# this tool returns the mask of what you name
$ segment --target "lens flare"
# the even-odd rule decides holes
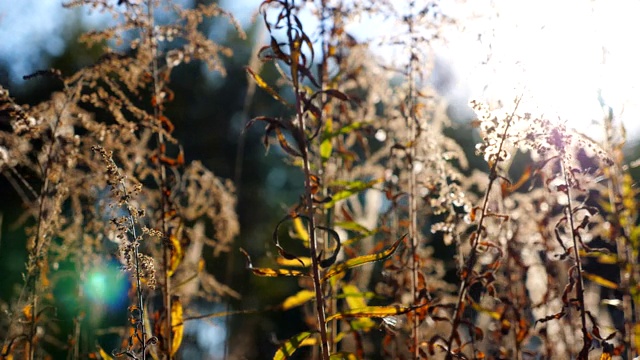
[[[122,306],[127,300],[127,293],[129,285],[126,275],[120,270],[118,265],[114,263],[109,263],[102,266],[92,269],[87,275],[85,280],[82,284],[85,296],[92,302],[98,305],[104,305],[111,308]]]

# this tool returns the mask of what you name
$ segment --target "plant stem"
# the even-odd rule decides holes
[[[452,359],[453,353],[452,345],[459,326],[461,322],[468,288],[473,272],[473,268],[477,260],[477,248],[484,229],[484,222],[488,214],[489,197],[495,181],[498,177],[497,172],[497,168],[506,140],[513,118],[519,106],[522,96],[520,96],[516,101],[513,111],[509,116],[496,153],[492,163],[490,162],[489,182],[485,193],[481,212],[476,231],[471,236],[471,250],[466,262],[462,270],[462,281],[459,288],[456,306],[452,320],[452,329],[447,344],[447,351],[446,360]]]
[[[632,339],[633,326],[640,317],[638,313],[638,307],[634,307],[633,299],[630,293],[630,283],[637,283],[636,268],[637,270],[636,259],[631,252],[633,248],[629,235],[631,233],[630,224],[634,224],[635,220],[628,217],[624,223],[621,220],[622,214],[627,214],[630,209],[626,209],[624,205],[622,187],[619,180],[624,178],[624,173],[617,163],[608,168],[608,187],[609,203],[611,207],[611,220],[620,233],[615,235],[617,254],[620,264],[624,264],[620,267],[620,289],[622,292],[622,308],[624,316],[623,332],[623,339],[626,351],[627,358],[631,359],[633,355],[633,348],[636,344]],[[603,105],[608,110],[604,120],[605,134],[605,150],[614,157],[618,155],[616,152],[620,151],[613,146],[613,114],[611,108]],[[627,269],[624,265],[630,265]]]
[[[137,238],[134,219],[132,214],[130,212],[129,217],[130,225],[134,243],[133,247],[134,251],[136,275],[136,281],[137,303],[138,310],[137,314],[140,318],[136,319],[136,330],[139,326],[142,334],[140,340],[141,344],[142,360],[146,360],[146,331],[144,317],[144,303],[143,299],[139,258],[139,242]],[[121,184],[126,194],[126,189],[123,182]]]
[[[322,360],[329,360],[328,334],[327,333],[325,317],[324,296],[321,281],[321,274],[319,262],[317,255],[317,243],[315,219],[313,201],[312,184],[309,158],[305,143],[301,151],[303,158],[305,181],[305,201],[306,214],[309,219],[308,229],[309,235],[310,252],[312,263],[312,275],[314,286],[318,324],[321,340]],[[296,103],[298,127],[302,138],[305,139],[305,127],[302,113],[299,89],[296,88]]]
[[[328,76],[329,39],[327,35],[327,21],[329,17],[327,15],[328,9],[327,4],[327,0],[320,0],[320,33],[322,53],[321,61],[318,65],[319,80],[321,89],[327,88],[329,83]],[[337,345],[334,341],[335,336],[339,330],[339,322],[335,321],[331,323],[331,331],[327,334],[328,352],[337,351]],[[333,227],[333,208],[326,209],[326,221],[325,225],[328,229]],[[332,296],[329,302],[327,311],[330,313],[337,311],[338,303],[336,297]],[[323,112],[327,103],[327,96],[324,93],[320,95],[321,109]],[[324,245],[324,249],[327,254],[330,250],[330,235],[328,232]],[[338,290],[337,284],[331,285],[331,288],[326,290],[330,294],[336,294]],[[326,196],[330,196],[329,189],[323,184],[323,188]],[[330,179],[325,178],[323,183],[326,184]],[[326,175],[326,166],[323,170],[323,175]],[[334,160],[332,156],[327,162]],[[320,165],[323,166],[322,160]]]
[[[161,196],[160,201],[161,209],[160,214],[161,218],[163,258],[163,269],[164,287],[163,291],[164,317],[166,333],[162,335],[164,340],[164,344],[163,348],[167,351],[167,358],[170,359],[173,352],[172,345],[171,293],[171,281],[169,273],[171,258],[171,243],[168,237],[168,230],[166,216],[168,201],[167,197],[168,187],[166,179],[166,166],[159,160],[160,174],[160,189]],[[159,129],[157,134],[158,140],[158,159],[162,158],[165,147],[164,138],[162,131],[162,125],[158,119],[161,115],[160,102],[160,90],[158,76],[157,45],[157,41],[154,30],[155,26],[154,13],[154,0],[147,0],[148,16],[148,31],[152,61],[153,97],[153,108],[154,120],[158,123]]]
[[[37,324],[36,320],[38,315],[37,286],[38,279],[42,265],[47,263],[41,258],[44,245],[43,224],[46,209],[45,204],[46,197],[49,191],[50,182],[49,175],[53,161],[53,152],[56,145],[57,134],[63,112],[69,102],[68,97],[63,104],[61,110],[56,111],[56,118],[51,132],[52,136],[52,140],[47,155],[46,162],[42,171],[44,180],[40,190],[39,207],[36,230],[33,247],[30,256],[30,263],[27,279],[27,286],[31,286],[31,322],[29,338],[29,350],[28,359],[33,360],[35,357],[35,346],[34,339],[37,334]]]
[[[410,9],[410,13],[408,18],[409,34],[411,37],[410,47],[409,82],[409,97],[408,101],[409,109],[409,134],[411,145],[409,149],[411,161],[409,171],[409,210],[408,214],[410,223],[409,234],[411,241],[411,268],[412,272],[411,277],[412,299],[413,304],[417,306],[419,288],[419,272],[420,263],[418,253],[419,242],[418,238],[417,215],[416,180],[415,166],[417,139],[417,123],[416,108],[417,104],[415,92],[415,81],[417,61],[417,52],[416,38],[414,35],[414,10],[415,2],[411,1],[409,5]],[[420,320],[415,312],[412,317],[412,350],[414,359],[419,359],[419,330]]]
[[[573,249],[578,275],[576,294],[580,313],[583,338],[583,347],[578,356],[579,360],[588,360],[588,352],[591,345],[590,336],[587,329],[586,312],[584,298],[584,283],[582,269],[581,258],[579,252],[579,246],[574,222],[572,200],[567,167],[563,157],[560,162],[561,168],[563,175],[565,188],[564,192],[567,200],[566,215],[569,223],[570,231],[572,235]]]
[[[328,340],[325,312],[324,295],[321,280],[321,271],[317,251],[318,246],[316,233],[315,214],[315,209],[313,203],[312,177],[308,151],[308,141],[305,134],[306,130],[303,113],[299,83],[295,80],[293,86],[294,87],[296,103],[296,118],[298,135],[297,137],[303,162],[305,181],[304,207],[309,221],[308,226],[310,250],[310,254],[312,262],[312,275],[314,286],[318,326],[320,334],[321,348],[321,358],[324,360],[329,360],[330,354]],[[301,51],[294,44],[292,17],[292,9],[295,8],[295,1],[285,1],[285,7],[287,26],[287,35],[290,48],[294,51]],[[300,70],[291,66],[292,79],[297,79],[299,76],[293,72]]]

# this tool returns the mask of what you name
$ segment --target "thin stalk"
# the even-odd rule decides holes
[[[327,331],[323,290],[321,282],[321,273],[319,261],[317,257],[317,250],[318,246],[316,233],[315,210],[313,203],[313,187],[309,156],[307,147],[308,143],[305,133],[306,129],[303,116],[302,103],[299,84],[296,81],[293,85],[296,96],[296,115],[298,137],[301,141],[300,145],[305,179],[305,186],[304,203],[306,214],[309,219],[308,226],[310,250],[310,254],[312,261],[312,270],[311,274],[313,278],[318,325],[321,340],[321,358],[324,360],[329,360],[330,354]],[[294,48],[293,27],[291,17],[291,11],[295,6],[295,1],[291,1],[292,4],[286,3],[287,37],[292,49]],[[293,79],[298,78],[297,74],[291,74]]]
[[[73,349],[69,353],[70,358],[75,359],[80,359],[80,345],[82,333],[82,323],[84,319],[85,311],[79,311],[74,320],[74,336]],[[84,282],[86,275],[86,268],[83,266],[82,261],[76,261],[76,266],[81,269],[80,274],[80,281]],[[82,286],[77,287],[77,299],[84,299],[84,290]],[[82,253],[86,253],[87,247],[84,242],[80,242],[80,249]]]
[[[136,291],[136,303],[137,311],[131,311],[130,316],[132,316],[135,322],[137,339],[140,341],[141,345],[142,360],[146,360],[147,346],[146,328],[144,318],[144,303],[142,291],[142,286],[139,256],[140,258],[139,245],[139,239],[136,230],[136,217],[132,212],[131,206],[125,201],[124,205],[127,209],[128,215],[127,217],[129,230],[128,231],[131,235],[131,242],[133,245],[135,271]],[[99,148],[102,156],[113,168],[113,171],[118,172],[117,167],[113,159],[108,155],[104,149]],[[123,177],[117,174],[120,179],[118,183],[122,191],[122,199],[130,199]]]
[[[144,304],[142,290],[141,277],[139,259],[139,242],[137,238],[134,219],[132,214],[130,213],[128,218],[134,243],[133,249],[134,249],[136,275],[137,306],[139,319],[136,319],[136,327],[140,326],[141,333],[140,343],[141,341],[142,360],[146,360],[146,331],[144,317]],[[127,192],[123,182],[121,184],[125,193]]]
[[[622,292],[622,308],[624,316],[623,333],[623,339],[625,346],[627,358],[631,360],[635,343],[631,338],[633,330],[633,326],[640,317],[637,311],[634,311],[633,300],[629,291],[630,287],[630,283],[635,283],[637,278],[633,269],[637,269],[635,258],[630,252],[632,248],[629,236],[631,232],[630,225],[634,220],[628,219],[622,225],[621,218],[621,210],[623,198],[621,187],[619,180],[623,175],[618,163],[613,166],[609,167],[608,186],[609,203],[612,210],[610,215],[614,223],[618,228],[620,234],[615,236],[617,254],[620,264],[630,264],[630,270],[626,270],[624,266],[620,266],[620,289]],[[605,132],[605,149],[611,154],[616,156],[613,144],[613,116],[611,108],[606,107],[607,113],[604,120]]]
[[[452,345],[458,328],[462,320],[462,314],[469,285],[477,259],[477,250],[484,227],[484,222],[488,215],[489,197],[494,184],[498,177],[497,172],[497,166],[499,162],[499,157],[503,150],[512,121],[519,106],[522,97],[519,97],[516,101],[513,111],[509,117],[500,141],[495,160],[490,164],[489,181],[484,197],[482,208],[476,231],[471,236],[471,250],[469,255],[462,270],[462,281],[459,288],[456,306],[452,320],[452,329],[447,344],[447,351],[446,360],[452,359],[453,355]]]
[[[321,61],[318,65],[319,80],[321,89],[327,88],[329,83],[328,76],[328,65],[329,43],[327,35],[327,22],[328,18],[327,13],[328,9],[326,0],[321,0],[320,5],[320,34],[322,53]],[[339,330],[339,322],[333,321],[331,324],[331,330],[328,336],[328,344],[330,352],[337,351],[337,344],[333,342],[335,336]],[[328,228],[333,228],[334,213],[332,207],[326,211],[326,221],[325,226]],[[336,311],[338,306],[336,296],[331,296],[329,302],[327,311],[331,313]],[[324,244],[324,249],[325,253],[330,253],[331,235],[327,232]],[[320,97],[322,108],[320,109],[324,112],[327,101],[327,96],[323,93]],[[331,286],[327,291],[331,294],[335,295],[338,291],[337,284]],[[330,196],[328,188],[324,187],[325,196]],[[331,179],[324,178],[323,184],[328,183]],[[332,156],[327,162],[334,160]],[[324,167],[323,174],[326,174]],[[335,6],[342,6],[340,4]]]
[[[28,284],[32,281],[31,290],[31,320],[28,351],[28,359],[33,360],[35,356],[35,348],[34,339],[37,333],[37,324],[36,320],[38,314],[37,283],[41,265],[45,263],[44,259],[40,259],[45,240],[41,238],[43,229],[43,222],[45,211],[45,202],[49,189],[50,184],[49,175],[53,160],[53,151],[56,145],[56,136],[61,120],[62,114],[69,101],[64,102],[61,110],[57,112],[55,121],[52,130],[52,141],[48,150],[46,162],[42,170],[44,181],[40,189],[39,204],[36,233],[35,232],[34,244],[30,256],[29,270],[26,282]]]
[[[324,298],[321,280],[321,274],[319,262],[317,255],[317,243],[315,218],[313,202],[312,183],[312,175],[310,169],[310,164],[307,149],[302,147],[301,151],[303,158],[305,181],[305,192],[304,196],[305,200],[306,214],[309,219],[308,229],[309,235],[310,253],[312,261],[312,276],[314,285],[317,315],[321,340],[322,360],[329,360],[328,337],[325,316]],[[299,130],[304,138],[305,128],[302,113],[299,91],[296,87],[296,107]]]
[[[159,162],[160,174],[160,187],[161,197],[160,201],[161,209],[161,225],[163,237],[162,243],[163,251],[163,268],[164,288],[163,295],[165,328],[167,329],[166,334],[162,334],[167,352],[167,358],[171,358],[172,348],[172,330],[171,307],[171,284],[169,272],[171,257],[170,241],[167,236],[168,232],[167,223],[165,215],[168,203],[167,194],[168,187],[166,178],[167,178],[165,165],[161,161]],[[160,85],[158,79],[157,42],[154,30],[155,26],[154,13],[154,0],[147,0],[148,18],[148,32],[152,61],[153,95],[153,109],[154,119],[160,127],[157,134],[158,140],[158,159],[162,159],[162,152],[165,148],[164,137],[162,131],[162,125],[158,122],[161,115],[160,102]]]
[[[411,0],[410,5],[410,13],[408,18],[409,34],[411,37],[410,46],[409,85],[409,120],[409,134],[411,145],[409,148],[411,162],[410,166],[409,183],[409,210],[408,214],[410,222],[409,235],[411,239],[411,283],[413,303],[417,305],[419,289],[419,268],[418,249],[419,243],[418,239],[417,218],[416,177],[414,163],[416,157],[417,133],[417,123],[416,108],[417,104],[415,90],[415,81],[417,61],[417,57],[416,53],[417,49],[416,38],[414,35],[414,10],[415,2]],[[412,350],[414,359],[419,359],[419,327],[420,323],[417,314],[412,315]]]
[[[587,327],[586,312],[584,298],[584,283],[582,269],[581,258],[579,252],[579,245],[575,229],[571,192],[571,188],[569,185],[568,171],[564,159],[562,159],[560,163],[565,185],[564,195],[566,195],[567,203],[566,211],[572,237],[574,256],[577,269],[577,277],[578,277],[576,293],[580,314],[584,345],[577,358],[585,360],[588,358],[588,353],[591,343]]]

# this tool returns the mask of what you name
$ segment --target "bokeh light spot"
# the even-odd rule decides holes
[[[127,301],[127,292],[129,285],[126,277],[117,264],[112,263],[94,269],[89,272],[83,284],[84,293],[89,300],[94,303],[111,307],[118,307]]]

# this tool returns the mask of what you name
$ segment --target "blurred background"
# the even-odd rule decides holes
[[[640,63],[636,50],[621,40],[625,34],[640,33],[639,23],[627,17],[637,15],[637,2],[618,2],[614,5],[603,5],[583,14],[585,19],[568,24],[566,18],[552,15],[551,2],[528,2],[530,8],[523,9],[506,1],[494,1],[509,21],[501,23],[492,45],[495,58],[491,62],[483,58],[490,41],[483,39],[490,17],[476,21],[484,2],[480,1],[473,5],[457,1],[443,2],[443,9],[454,17],[474,19],[459,25],[460,34],[451,34],[449,45],[436,48],[433,72],[427,79],[448,104],[447,113],[458,131],[450,132],[466,149],[472,166],[483,168],[483,161],[473,156],[474,134],[469,122],[474,117],[467,101],[476,96],[500,97],[525,83],[531,91],[543,93],[541,102],[589,136],[597,138],[601,133],[591,119],[601,119],[601,102],[609,103],[625,123],[629,136],[628,152],[630,160],[637,158],[640,129],[638,87],[640,76],[635,64]],[[247,102],[247,79],[245,69],[256,49],[265,44],[267,37],[263,24],[255,18],[260,2],[256,0],[225,0],[219,4],[234,15],[249,36],[242,41],[227,19],[213,19],[204,23],[205,31],[211,39],[233,49],[234,55],[225,59],[227,74],[210,73],[203,64],[192,62],[175,70],[170,84],[177,97],[168,107],[167,115],[177,127],[174,134],[183,143],[186,161],[199,160],[218,176],[235,182],[241,231],[230,255],[209,260],[216,264],[214,275],[241,295],[241,300],[230,299],[231,304],[200,304],[190,311],[208,313],[230,310],[260,310],[279,303],[298,289],[297,280],[252,277],[237,249],[243,247],[258,259],[271,254],[271,234],[276,223],[302,192],[302,178],[298,169],[285,163],[281,152],[274,146],[267,154],[261,140],[262,132],[258,126],[242,135],[243,123],[256,115],[277,115],[271,97],[260,90]],[[87,30],[108,26],[112,18],[98,13],[63,9],[59,0],[0,1],[0,85],[7,89],[19,104],[35,104],[49,98],[58,85],[45,79],[23,80],[23,76],[40,69],[57,68],[67,75],[93,62],[101,55],[98,49],[88,49],[77,42],[78,36]],[[250,358],[270,358],[278,342],[306,329],[299,309],[236,315],[227,324],[224,317],[187,322],[183,359],[218,359],[223,357],[227,337],[229,350]],[[0,177],[0,297],[7,305],[21,286],[26,258],[24,234],[16,226],[22,215],[20,198],[4,177]],[[126,281],[115,282],[117,267],[96,273],[87,285],[95,296],[95,306],[105,308],[105,323],[126,319],[126,292]],[[349,29],[356,40],[366,42],[383,36],[394,25],[375,19],[356,19]],[[382,45],[372,45],[371,50],[392,60],[393,52]],[[567,109],[549,106],[561,97]],[[277,73],[263,74],[268,82],[276,81]],[[557,30],[564,25],[570,32],[558,37]],[[200,1],[182,0],[184,6],[194,6]],[[597,41],[615,39],[605,48]],[[594,24],[599,27],[588,31],[580,28]],[[62,285],[57,294],[64,298],[66,289]],[[550,81],[556,83],[553,93],[548,93]],[[573,12],[583,11],[583,7],[574,4]],[[599,32],[597,28],[606,28],[608,33]],[[607,17],[617,18],[610,24]]]

